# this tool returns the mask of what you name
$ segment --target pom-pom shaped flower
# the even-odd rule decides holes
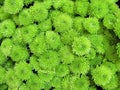
[[[12,37],[12,41],[16,44],[23,44],[23,39],[22,34],[21,30],[22,32],[22,28],[17,28],[14,33]]]
[[[40,29],[40,31],[45,31],[52,30],[52,24],[51,19],[46,19],[48,20],[45,20],[42,22],[38,24],[38,29]]]
[[[69,47],[65,46],[63,47],[61,47],[59,53],[60,58],[63,63],[65,64],[69,64],[73,62],[74,60],[74,56],[71,51]]]
[[[69,75],[69,69],[67,65],[61,64],[57,66],[56,65],[55,71],[56,75],[60,77],[63,77],[67,75],[68,73]]]
[[[105,1],[100,1],[102,0],[98,1],[96,1],[98,2],[94,1],[90,4],[90,8],[89,12],[90,16],[92,16],[98,18],[102,18],[107,14],[109,10],[108,7],[108,3]],[[103,4],[103,2],[104,2],[104,3]]]
[[[61,11],[62,11],[69,14],[73,14],[74,10],[74,2],[69,0],[64,0],[63,3],[64,1],[62,8],[61,6]]]
[[[29,9],[24,9],[20,12],[19,17],[19,19],[18,17],[20,25],[28,25],[32,23],[33,23],[33,18],[31,14],[30,13]]]
[[[48,15],[48,13],[47,9],[42,5],[44,4],[40,4],[42,3],[36,1],[32,7],[30,7],[30,13],[32,16],[34,21],[40,22],[46,19]]]
[[[25,62],[20,62],[16,64],[14,70],[15,70],[15,74],[18,78],[22,80],[26,80],[30,79],[30,77],[32,73],[32,71],[29,65],[30,64],[28,64]]]
[[[73,21],[72,20],[72,19],[69,15],[65,14],[63,14],[63,13],[55,17],[55,19],[53,21],[53,26],[55,27],[55,31],[63,33],[64,32],[72,28]]]
[[[100,28],[99,24],[98,19],[93,17],[94,18],[88,18],[84,19],[84,20],[83,24],[85,29],[90,33],[93,34],[97,33],[97,32]]]
[[[86,60],[86,58],[77,57],[76,59],[75,57],[75,59],[71,65],[70,66],[71,73],[72,72],[75,74],[83,74],[83,75],[87,74],[90,68],[90,64],[88,60]]]
[[[55,68],[59,63],[60,62],[57,52],[50,50],[48,51],[44,53],[42,53],[44,54],[38,57],[40,57],[39,60],[39,64],[41,68],[47,70],[45,69],[49,70],[47,69],[51,70]]]
[[[23,5],[23,0],[5,0],[4,3],[4,11],[11,14],[15,14],[19,12],[23,7],[24,3]]]
[[[80,76],[82,77],[73,77],[72,80],[72,90],[88,90],[90,82],[89,84],[89,82],[88,77],[84,76]]]
[[[92,76],[94,80],[94,82],[98,85],[102,86],[107,85],[110,81],[112,77],[113,73],[112,73],[111,69],[104,65],[100,65],[102,66],[99,66],[92,70]]]
[[[103,22],[104,26],[108,28],[109,29],[113,29],[116,22],[116,18],[115,15],[111,14],[108,14],[104,17]]]
[[[81,36],[81,37],[74,38],[73,45],[72,44],[73,51],[74,53],[80,56],[88,54],[90,52],[91,44],[90,40],[86,37],[85,36]]]
[[[10,19],[6,19],[8,20],[4,20],[4,21],[0,23],[0,32],[2,33],[3,37],[11,37],[13,34],[15,30],[15,23]]]
[[[56,33],[52,31],[47,31],[46,34],[45,39],[48,46],[48,48],[54,49],[58,49],[59,48],[61,43],[60,38],[60,36]]]
[[[12,60],[17,62],[21,61],[25,61],[29,56],[29,54],[27,50],[24,46],[18,45],[14,45],[12,48],[10,56],[12,59]]]
[[[101,86],[106,90],[118,90],[116,88],[118,87],[119,83],[119,81],[117,80],[119,80],[117,76],[118,75],[114,75],[114,77],[113,75],[110,81],[107,85]]]
[[[10,14],[4,12],[4,7],[2,6],[0,6],[0,19],[1,21],[6,19],[10,17]]]
[[[46,45],[44,33],[41,33],[37,35],[34,39],[29,45],[31,52],[35,54],[37,56],[39,56],[46,51]]]
[[[62,90],[71,90],[71,83],[72,85],[71,81],[71,77],[72,76],[68,75],[66,76],[62,79],[62,80],[61,84]]]
[[[41,81],[48,82],[50,82],[54,76],[56,74],[52,71],[43,70],[39,70],[38,73],[38,75]]]
[[[0,49],[0,65],[4,64],[7,59],[7,58],[1,50],[1,46]]]
[[[0,66],[0,84],[5,83],[5,78],[6,70],[4,68]]]
[[[22,28],[21,33],[22,31],[22,37],[24,42],[27,43],[31,43],[37,33],[38,30],[36,29],[38,29],[36,25],[32,24],[34,25],[30,25]]]
[[[58,9],[62,7],[64,2],[64,0],[53,0],[53,7],[56,9]]]
[[[29,88],[26,84],[22,84],[21,86],[20,84],[19,90],[29,90]]]
[[[87,1],[76,1],[75,4],[75,13],[80,15],[81,16],[86,16],[88,12],[89,4],[89,2]]]
[[[11,52],[12,46],[13,48],[13,43],[11,39],[4,39],[1,44],[1,50],[4,54],[5,56],[9,56]]]
[[[10,87],[9,88],[13,89],[17,89],[20,85],[22,82],[21,80],[17,78],[13,69],[9,69],[6,73],[5,76],[5,80],[6,84]]]
[[[31,78],[28,80],[26,84],[29,88],[29,90],[42,90],[40,89],[44,88],[44,82],[41,80],[40,79],[38,75],[34,74],[32,74]]]
[[[63,44],[68,45],[72,45],[72,43],[74,39],[74,37],[78,37],[79,35],[79,34],[75,29],[71,29],[67,31],[65,31],[65,32],[61,34],[61,40]]]
[[[75,17],[73,20],[73,26],[75,30],[81,33],[83,30],[83,26],[84,18],[80,17]]]
[[[51,80],[51,85],[56,88],[59,89],[57,88],[61,88],[61,86],[62,78],[60,78],[56,76]]]

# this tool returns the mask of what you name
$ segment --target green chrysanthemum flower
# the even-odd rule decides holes
[[[60,36],[56,33],[52,31],[47,31],[46,34],[45,39],[49,49],[58,49],[59,48],[61,43],[60,38]]]
[[[93,1],[90,5],[90,9],[89,12],[90,16],[93,16],[97,18],[103,18],[106,14],[107,16],[107,14],[109,10],[108,3],[105,1],[104,1],[98,0],[100,1],[95,2],[97,1]],[[103,2],[104,2],[104,3],[103,4]]]
[[[13,43],[11,39],[4,39],[1,44],[1,51],[3,52],[5,56],[9,56],[11,54],[11,50],[13,46]]]
[[[24,3],[23,5],[23,0],[5,0],[4,3],[4,11],[11,14],[15,14],[19,12],[23,7]]]
[[[84,36],[80,36],[82,37],[75,38],[73,42],[72,49],[73,47],[73,52],[76,54],[80,56],[88,54],[90,52],[91,44],[90,40],[86,37]]]
[[[67,65],[61,64],[57,66],[56,65],[55,71],[56,75],[60,77],[63,77],[67,75],[68,73],[69,75],[69,69]]]
[[[14,70],[15,70],[15,74],[18,78],[22,80],[26,80],[30,79],[32,72],[31,68],[30,68],[29,64],[28,64],[25,62],[20,62],[16,64]]]
[[[20,62],[18,61],[23,61],[27,60],[27,59],[29,56],[29,54],[27,50],[24,46],[18,45],[14,45],[12,48],[10,56],[11,57],[13,61]]]
[[[74,60],[74,54],[73,56],[72,52],[69,47],[65,46],[63,47],[61,47],[59,53],[60,58],[63,63],[65,64],[69,64],[73,62]]]
[[[36,25],[33,24],[22,28],[21,31],[22,33],[21,34],[24,42],[27,43],[31,43],[35,36],[36,34],[37,36],[38,30],[38,29]]]
[[[73,77],[72,82],[72,90],[88,90],[90,82],[89,84],[89,82],[88,77],[84,76],[80,76],[82,77]]]
[[[31,14],[30,13],[29,9],[24,9],[20,12],[19,17],[19,19],[18,17],[20,25],[28,25],[32,23],[33,23],[33,18]]]
[[[88,12],[89,4],[89,2],[87,1],[76,1],[75,4],[75,13],[80,15],[81,16],[86,16]]]
[[[1,50],[1,46],[0,49],[0,65],[4,64],[7,59],[7,58]]]
[[[104,65],[100,65],[102,66],[99,66],[92,70],[92,76],[94,80],[94,81],[96,84],[101,86],[102,85],[103,86],[108,84],[108,82],[109,84],[113,74],[111,70],[111,69]]]
[[[52,30],[52,24],[51,19],[46,19],[48,20],[45,20],[42,22],[38,24],[38,29],[40,29],[40,31],[48,31]]]
[[[108,28],[109,29],[113,29],[116,21],[116,19],[115,15],[111,14],[108,14],[104,17],[103,22],[104,26]]]
[[[6,19],[8,20],[4,20],[1,24],[0,22],[0,32],[2,33],[3,37],[11,37],[13,34],[15,30],[15,23],[10,19]]]
[[[5,76],[6,72],[5,68],[4,68],[0,66],[0,84],[5,83]]]
[[[39,56],[46,51],[46,45],[44,33],[40,33],[42,34],[38,34],[34,39],[29,45],[31,52],[35,54],[37,56]]]
[[[84,24],[84,28],[90,33],[93,34],[97,33],[97,32],[100,28],[99,23],[97,18],[91,17],[92,18],[88,18],[84,19],[83,26]]]
[[[64,32],[72,28],[73,21],[72,20],[72,19],[69,15],[65,14],[63,14],[63,13],[55,17],[55,19],[53,21],[53,26],[55,27],[55,31],[63,33]]]
[[[32,7],[30,7],[30,13],[32,16],[34,21],[40,22],[46,19],[48,15],[48,13],[47,9],[43,6],[44,5],[36,1]]]
[[[58,65],[59,65],[60,60],[58,56],[57,52],[50,50],[48,51],[44,53],[42,53],[44,54],[38,57],[40,57],[39,60],[39,64],[42,69],[48,70],[52,70]]]
[[[86,60],[86,58],[77,57],[70,66],[71,73],[72,72],[75,74],[83,74],[83,75],[88,73],[88,72],[90,68],[90,64],[88,60]]]
[[[79,17],[75,17],[73,20],[73,26],[75,30],[81,33],[83,30],[83,23],[85,18]]]

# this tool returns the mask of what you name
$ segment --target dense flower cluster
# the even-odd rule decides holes
[[[0,0],[0,90],[97,90],[99,86],[104,90],[120,90],[120,10],[117,4],[118,0]]]

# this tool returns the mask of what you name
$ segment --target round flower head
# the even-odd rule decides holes
[[[90,82],[89,84],[89,82],[88,78],[86,76],[82,76],[80,77],[73,77],[72,80],[72,85],[71,83],[72,87],[72,90],[88,90]]]
[[[110,81],[107,85],[101,86],[106,90],[118,90],[116,88],[118,87],[119,83],[119,81],[117,80],[119,80],[116,74],[113,76],[112,77]]]
[[[5,81],[5,75],[6,73],[5,68],[4,68],[0,66],[0,75],[1,73],[0,78],[0,84],[4,83]]]
[[[99,24],[98,19],[93,17],[94,18],[88,18],[84,19],[84,20],[83,24],[85,29],[90,33],[92,34],[97,33],[97,32],[100,28]]]
[[[81,33],[83,30],[83,26],[84,18],[80,17],[75,17],[73,20],[73,26],[75,30]]]
[[[112,77],[113,73],[112,73],[111,69],[104,65],[100,65],[102,66],[99,66],[92,70],[92,76],[94,80],[94,82],[98,85],[102,86],[107,85],[110,81]]]
[[[24,3],[23,5],[23,0],[5,0],[4,3],[4,11],[11,14],[15,14],[19,12],[23,7]]]
[[[63,47],[61,47],[59,53],[60,58],[63,63],[65,64],[69,64],[73,62],[74,60],[74,56],[71,51],[69,47],[65,46]]]
[[[89,2],[87,1],[76,1],[75,4],[75,13],[80,15],[81,16],[86,16],[88,12]]]
[[[62,7],[64,2],[64,0],[53,0],[53,7],[56,9],[58,9]]]
[[[51,50],[44,53],[44,54],[40,56],[39,60],[39,64],[42,69],[51,69],[49,70],[53,69],[58,65],[59,65],[60,60],[59,59],[57,52]]]
[[[20,25],[28,25],[32,23],[33,23],[33,18],[28,9],[24,9],[20,12],[19,17],[19,19],[18,17]]]
[[[90,64],[89,61],[84,58],[78,57],[77,57],[70,66],[71,73],[72,72],[75,74],[83,74],[83,75],[87,74],[90,68]]]
[[[74,39],[72,47],[73,48],[73,52],[78,55],[80,56],[88,54],[90,52],[91,44],[91,43],[87,37],[83,36],[76,38],[74,38]]]
[[[61,14],[57,16],[56,16],[54,20],[53,21],[53,26],[55,27],[55,31],[59,32],[63,32],[62,33],[72,28],[72,22],[73,24],[72,19],[69,15],[65,14]]]
[[[52,31],[47,31],[46,34],[45,39],[48,46],[48,48],[54,49],[58,49],[60,46],[60,42],[61,44],[60,40],[60,36],[56,33]]]
[[[46,45],[44,33],[41,33],[37,35],[34,39],[29,45],[31,52],[35,54],[37,56],[39,56],[46,51]]]
[[[116,21],[116,19],[115,15],[111,14],[108,14],[104,17],[103,22],[104,26],[108,28],[106,29],[113,29]]]
[[[47,9],[43,6],[44,5],[36,1],[32,7],[30,7],[30,15],[31,13],[33,20],[34,18],[34,21],[40,22],[46,19],[48,15],[48,13]]]
[[[69,0],[65,0],[62,7],[61,6],[61,11],[62,11],[69,14],[73,14],[74,10],[74,2]]]
[[[1,50],[1,46],[0,49],[0,65],[4,64],[7,59],[7,58]]]
[[[22,28],[21,31],[22,33],[21,34],[24,42],[27,43],[31,43],[37,33],[37,29],[38,29],[36,25],[32,24],[33,25],[29,25]]]
[[[4,54],[5,56],[9,56],[11,52],[12,46],[13,48],[13,43],[11,39],[4,39],[1,44],[1,50]]]
[[[60,77],[63,77],[67,75],[68,73],[69,75],[69,70],[68,66],[63,64],[58,64],[60,65],[56,66],[55,71],[56,75]]]
[[[67,31],[65,31],[65,32],[61,34],[61,40],[63,44],[68,45],[72,45],[72,43],[74,39],[74,37],[80,36],[79,35],[79,34],[75,29],[71,29]]]
[[[10,14],[5,12],[4,11],[4,7],[2,6],[0,6],[0,19],[1,21],[6,19],[10,17]]]
[[[102,1],[100,0],[96,2],[97,1],[95,1],[90,4],[90,8],[89,12],[90,16],[93,16],[97,18],[102,18],[107,14],[109,9],[108,4],[106,1]],[[104,2],[104,3],[103,4],[103,2]]]
[[[28,64],[25,62],[20,62],[16,64],[14,70],[15,70],[15,74],[18,78],[22,80],[26,80],[30,79],[30,77],[32,73],[32,71],[29,65],[30,64]]]
[[[12,48],[10,56],[12,59],[12,60],[17,62],[26,60],[28,58],[29,54],[27,50],[24,46],[18,45],[14,45]]]
[[[0,31],[4,37],[11,37],[13,34],[15,30],[15,23],[10,19],[6,19],[8,20],[4,20],[1,24],[0,22]]]
[[[51,19],[46,19],[48,20],[45,20],[42,22],[38,24],[38,29],[40,29],[40,31],[45,31],[52,30],[52,24]]]

